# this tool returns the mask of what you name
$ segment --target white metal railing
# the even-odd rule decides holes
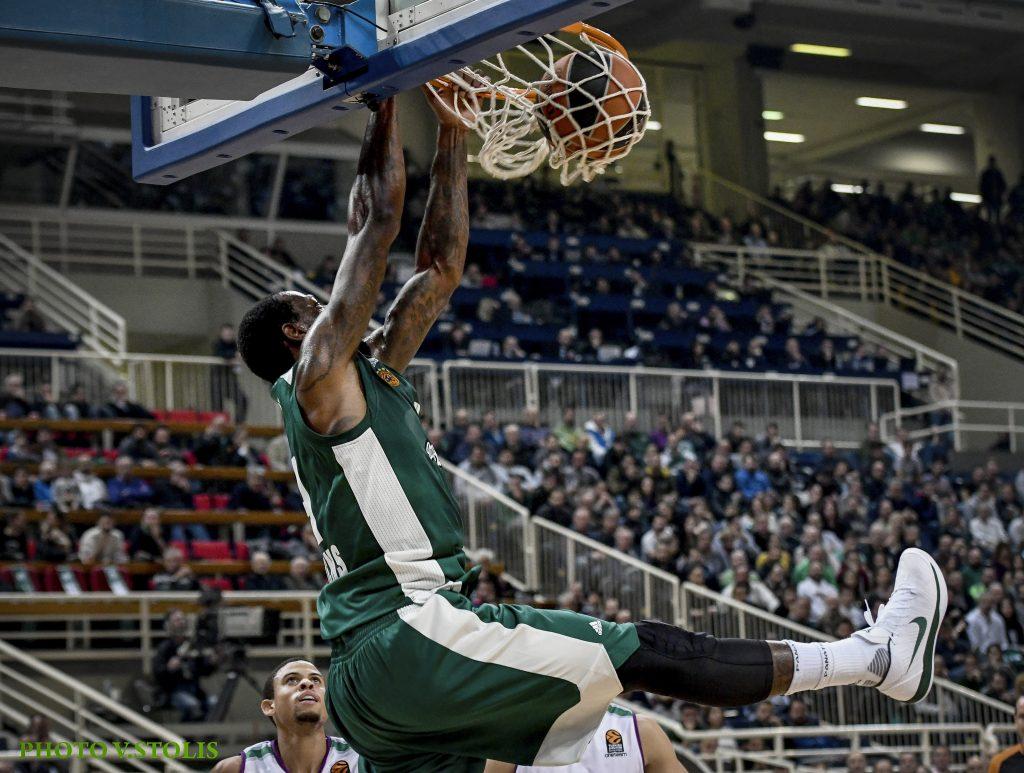
[[[1008,402],[965,400],[948,400],[910,408],[905,408],[885,413],[879,419],[882,439],[888,442],[896,438],[897,429],[904,428],[911,440],[926,439],[935,435],[952,434],[955,450],[962,450],[967,447],[987,448],[996,443],[1004,444],[1006,450],[1016,454],[1024,444],[1020,436],[1024,434],[1024,402]],[[972,435],[971,442],[965,439],[964,435]]]
[[[596,590],[606,597],[612,596],[618,600],[621,609],[630,611],[633,619],[650,618],[671,621],[679,620],[679,578],[642,561],[545,519],[534,516],[532,520],[534,549],[538,566],[536,590],[553,601],[579,583],[585,594]]]
[[[184,739],[96,690],[17,648],[7,641],[0,639],[0,716],[22,729],[27,729],[30,715],[41,714],[47,717],[60,739],[108,743],[113,740],[137,743],[146,740],[156,740],[183,748]],[[134,770],[150,773],[161,771],[185,772],[189,769],[172,759],[152,760],[117,759],[115,765],[109,758],[93,760],[73,757],[69,760],[71,773],[92,769],[107,771]]]
[[[121,595],[110,592],[91,592],[78,595],[38,592],[32,594],[0,593],[0,619],[5,625],[4,639],[9,643],[31,648],[32,654],[50,661],[89,661],[139,659],[143,673],[151,673],[152,659],[165,634],[162,623],[165,612],[171,606],[198,609],[199,592],[131,592]],[[292,654],[310,659],[329,655],[330,649],[320,640],[316,604],[317,592],[277,592],[229,591],[224,593],[224,605],[229,606],[260,606],[273,599],[280,610],[280,625],[275,642],[247,649],[252,657],[281,657]],[[32,622],[32,627],[16,630],[14,624]]]
[[[0,231],[21,247],[39,256],[45,262],[58,265],[65,271],[74,268],[102,271],[130,272],[138,276],[220,277],[218,232],[244,233],[257,237],[266,245],[277,235],[291,235],[299,237],[322,236],[345,238],[346,225],[332,222],[290,221],[169,213],[80,208],[0,206]]]
[[[877,302],[913,313],[954,331],[958,336],[970,338],[1018,358],[1024,357],[1024,316],[901,263],[873,252],[868,247],[795,213],[783,206],[705,170],[695,170],[710,188],[723,190],[746,205],[747,211],[755,211],[766,216],[789,244],[813,243],[815,250],[744,248],[740,251],[745,267],[823,298],[838,298]]]
[[[953,384],[958,384],[958,367],[956,359],[827,301],[828,295],[812,294],[791,281],[792,277],[782,279],[770,272],[763,270],[761,253],[757,249],[709,244],[693,244],[694,258],[698,264],[716,264],[725,269],[737,282],[742,283],[750,276],[772,291],[775,297],[808,316],[823,316],[830,324],[831,329],[858,336],[862,340],[884,347],[902,357],[913,358],[918,369],[935,371],[944,370],[950,372]],[[819,254],[796,250],[781,250],[789,256],[808,256],[817,261],[822,260]],[[771,265],[777,253],[773,249],[765,262]]]
[[[984,738],[988,753],[994,754],[998,751],[1006,749],[1021,741],[1020,735],[1015,724],[1005,722],[990,725],[985,728],[985,733]]]
[[[153,410],[226,411],[250,424],[277,425],[281,424],[280,410],[270,394],[269,386],[242,366],[233,366],[216,357],[124,353],[113,364],[106,358],[90,352],[16,349],[0,349],[0,378],[12,372],[22,373],[30,393],[41,384],[49,383],[55,395],[61,395],[77,384],[84,386],[88,401],[94,405],[107,402],[113,382],[122,379],[129,383],[131,398]],[[436,425],[440,418],[437,367],[433,361],[416,359],[404,372],[419,394],[425,416]]]
[[[4,235],[0,228],[0,287],[5,291],[23,293],[33,298],[39,311],[51,322],[64,329],[79,336],[84,344],[95,351],[108,355],[118,355],[126,350],[126,328],[124,319],[110,308],[47,265],[35,254],[26,250]]]
[[[703,759],[716,765],[716,770],[724,770],[723,763],[739,761],[739,765],[728,769],[736,771],[764,769],[758,766],[770,760],[777,766],[788,766],[794,770],[807,766],[824,764],[829,768],[843,769],[849,753],[856,751],[872,756],[888,755],[894,758],[905,752],[911,752],[920,760],[927,760],[938,745],[948,747],[956,770],[961,768],[968,758],[979,753],[983,745],[984,727],[968,723],[926,724],[919,723],[902,725],[869,723],[861,725],[835,726],[831,725],[813,726],[701,730],[691,731],[679,728],[683,743],[700,749],[704,743]],[[822,748],[801,748],[798,744],[801,739],[826,739],[835,746]],[[762,748],[757,754],[738,752],[739,748],[746,748],[753,742],[759,742]]]
[[[502,564],[505,578],[518,589],[535,589],[539,583],[535,536],[528,510],[493,487],[483,483],[445,459],[439,458],[439,464],[446,473],[453,492],[459,502],[464,524],[465,543],[472,550],[486,549],[492,552],[496,561]]]
[[[895,702],[876,691],[847,686],[804,695],[816,716],[830,725],[871,724],[883,720],[896,724],[966,722],[980,726],[1007,721],[1013,711],[1011,706],[972,691],[946,679],[936,679],[931,693],[921,704],[913,705]],[[827,641],[833,639],[820,631],[800,625],[752,606],[734,600],[692,583],[684,583],[681,593],[681,624],[689,629],[706,631],[718,636],[772,640],[789,639],[800,641]]]
[[[757,753],[760,761],[772,760],[792,765],[824,763],[830,769],[844,769],[847,755],[856,750],[868,755],[896,755],[903,751],[910,751],[926,762],[931,752],[939,745],[949,747],[955,769],[960,769],[967,758],[982,751],[993,751],[1003,740],[1007,746],[1017,735],[1013,725],[992,725],[985,727],[971,723],[923,723],[895,725],[872,722],[866,724],[799,726],[785,726],[765,728],[746,728],[724,727],[711,730],[688,730],[679,721],[639,705],[618,698],[617,703],[657,721],[672,741],[678,753],[691,754],[708,764],[717,766],[737,760],[736,753],[750,741],[760,742],[763,748]],[[827,738],[836,743],[832,748],[802,748],[798,741],[806,738]],[[740,765],[732,770],[746,769]]]
[[[224,287],[233,287],[254,298],[258,298],[285,290],[297,290],[311,294],[326,304],[329,295],[323,289],[306,279],[300,272],[290,269],[223,230],[216,233],[218,245],[218,270]]]
[[[830,437],[838,447],[855,448],[862,442],[866,422],[900,407],[900,389],[893,379],[701,370],[677,370],[639,367],[448,360],[441,365],[446,425],[451,426],[454,412],[461,407],[477,415],[493,409],[501,422],[519,420],[526,405],[536,407],[549,427],[557,425],[566,406],[575,406],[581,422],[594,413],[605,412],[612,427],[621,426],[628,412],[636,412],[640,426],[656,426],[661,417],[677,418],[688,412],[704,418],[714,435],[721,437],[735,420],[759,430],[772,420],[778,424],[785,443],[801,448],[816,445]]]
[[[405,372],[419,394],[424,413],[435,427],[444,419],[450,427],[455,410],[463,407],[475,415],[494,409],[502,422],[519,420],[525,406],[536,406],[549,426],[557,425],[566,404],[585,412],[607,412],[611,426],[620,426],[627,412],[635,411],[642,426],[655,426],[661,416],[676,418],[689,411],[704,419],[717,436],[723,434],[734,420],[760,430],[769,421],[778,422],[784,441],[798,447],[813,446],[830,437],[842,448],[856,448],[862,440],[865,422],[901,407],[900,389],[894,380],[767,373],[740,373],[578,365],[449,360],[439,368],[435,361],[416,359]],[[127,378],[135,399],[151,408],[165,410],[228,410],[244,399],[247,405],[246,419],[249,424],[280,424],[279,409],[270,396],[267,386],[244,367],[234,368],[215,357],[132,354],[121,355],[116,369],[89,352],[0,349],[0,375],[16,371],[23,372],[30,387],[49,382],[57,395],[76,383],[84,384],[90,402],[105,402],[114,379]]]

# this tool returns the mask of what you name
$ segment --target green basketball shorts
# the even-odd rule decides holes
[[[610,702],[623,690],[615,671],[640,645],[633,624],[615,624],[564,610],[542,610],[520,605],[484,605],[474,610],[466,596],[440,591],[421,606],[409,605],[335,645],[328,681],[328,709],[340,732],[365,759],[367,772],[434,771],[449,773],[481,771],[487,758],[527,765],[564,765],[579,759]]]

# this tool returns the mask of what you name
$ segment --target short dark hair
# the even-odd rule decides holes
[[[278,673],[286,666],[291,663],[305,661],[307,659],[300,657],[289,657],[277,664],[269,673],[264,683],[261,695],[261,700],[273,700],[274,696],[274,680]],[[276,725],[273,717],[267,717],[271,722]]]
[[[281,329],[284,324],[297,321],[298,315],[293,305],[279,294],[275,294],[261,300],[244,315],[237,330],[237,344],[240,355],[251,371],[260,378],[271,383],[292,367],[294,360]]]

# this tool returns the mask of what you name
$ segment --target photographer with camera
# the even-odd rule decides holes
[[[217,657],[213,642],[202,641],[207,637],[197,630],[196,637],[190,637],[187,618],[180,609],[172,609],[165,618],[165,629],[168,635],[158,648],[153,658],[153,672],[155,681],[166,697],[169,703],[181,712],[181,722],[203,721],[210,706],[209,698],[201,685],[201,679],[213,673],[217,667]]]

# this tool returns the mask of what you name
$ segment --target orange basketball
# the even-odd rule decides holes
[[[554,79],[540,85],[539,90],[549,98],[541,101],[540,112],[547,122],[541,122],[545,129],[560,136],[569,155],[585,148],[590,149],[586,157],[594,159],[614,159],[629,150],[632,134],[643,130],[648,103],[643,78],[635,66],[625,56],[601,48],[587,53],[572,52],[554,63]]]

